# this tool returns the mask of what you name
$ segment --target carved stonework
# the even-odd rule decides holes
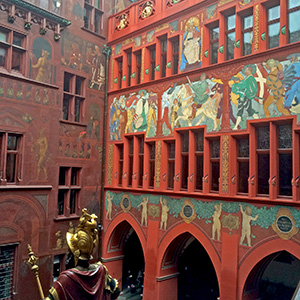
[[[228,185],[229,167],[229,161],[228,163],[229,155],[229,137],[230,136],[226,135],[222,137],[222,192],[224,193],[228,193]]]
[[[221,221],[222,223],[223,228],[228,228],[230,232],[230,235],[233,229],[239,229],[239,224],[240,224],[238,216],[234,216],[230,214],[223,216]]]
[[[153,219],[159,217],[160,214],[160,210],[158,206],[154,205],[149,205],[148,210],[148,215],[152,217]]]
[[[112,180],[113,164],[113,146],[114,146],[113,144],[109,144],[108,151],[108,164],[107,179],[108,177],[107,182],[107,184],[110,185],[112,184]]]
[[[155,10],[155,2],[153,1],[147,1],[139,5],[139,19],[141,19],[142,20],[147,18],[154,14]]]
[[[187,223],[191,223],[196,217],[195,209],[191,199],[187,199],[189,198],[185,199],[184,203],[181,210],[180,215],[184,220]]]
[[[277,233],[279,237],[285,240],[291,239],[292,237],[298,233],[299,229],[295,227],[295,220],[289,209],[285,208],[280,208],[276,216],[276,220],[275,221],[272,225],[273,230]]]
[[[167,7],[171,7],[179,3],[185,1],[183,0],[168,0],[167,3]]]
[[[156,187],[159,188],[160,188],[160,182],[161,166],[161,141],[157,141],[156,148],[156,176],[155,174],[156,182]]]
[[[128,194],[124,194],[121,201],[120,205],[123,211],[126,213],[130,210],[132,206],[131,203],[130,199]]]
[[[120,31],[121,30],[127,27],[129,23],[129,11],[128,11],[116,17],[115,22],[116,20],[116,29]]]

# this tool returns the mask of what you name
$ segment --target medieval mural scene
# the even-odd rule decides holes
[[[217,1],[159,0],[0,0],[0,300],[76,300],[126,300],[297,300],[300,296],[300,57],[300,2],[296,0],[221,0]]]

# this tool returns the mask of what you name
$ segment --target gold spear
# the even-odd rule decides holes
[[[32,266],[31,269],[34,272],[37,282],[40,294],[42,300],[44,299],[44,295],[43,291],[39,277],[38,270],[39,272],[39,266],[37,264],[38,259],[39,258],[35,257],[34,252],[33,252],[30,244],[28,244],[28,257],[29,255],[28,263]]]

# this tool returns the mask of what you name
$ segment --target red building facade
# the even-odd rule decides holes
[[[67,248],[65,237],[67,231],[73,231],[81,214],[81,209],[87,207],[90,211],[100,216],[100,202],[102,187],[102,175],[105,77],[105,57],[102,53],[106,39],[107,25],[107,12],[112,9],[110,3],[103,1],[39,1],[9,1],[0,2],[0,247],[0,299],[40,299],[34,275],[27,264],[28,256],[27,245],[31,244],[32,248],[39,260],[41,282],[46,296],[53,281],[65,267]]]
[[[144,271],[143,299],[240,299],[291,299],[300,278],[299,251],[299,119],[298,115],[299,83],[300,30],[296,20],[300,15],[300,5],[295,1],[199,1],[140,1],[125,7],[109,18],[108,37],[112,52],[110,63],[108,103],[104,225],[102,259],[126,288],[129,271],[135,278],[140,270]]]

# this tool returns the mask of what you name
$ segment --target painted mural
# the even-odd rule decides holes
[[[54,83],[52,76],[54,67],[51,63],[52,55],[52,49],[50,44],[45,38],[39,37],[34,40],[32,46],[32,53],[30,53],[31,62],[30,69],[30,78],[46,83]]]
[[[157,111],[158,99],[157,94],[143,90],[141,90],[137,93],[133,93],[128,96],[122,95],[118,98],[115,97],[110,107],[110,136],[111,140],[118,140],[122,138],[125,133],[140,132],[146,132],[146,137],[151,137],[155,136],[156,132],[157,120]]]
[[[222,107],[223,91],[223,84],[221,80],[213,78],[208,78],[205,73],[201,73],[199,81],[191,82],[189,78],[187,83],[179,85],[174,84],[174,86],[165,91],[162,97],[162,108],[163,130],[163,134],[166,135],[171,134],[174,130],[174,128],[203,125],[207,125],[207,132],[220,130],[220,124]]]
[[[88,42],[77,36],[67,32],[63,32],[62,37],[62,54],[61,63],[66,66],[78,71],[83,71],[87,74],[89,79],[88,83],[88,87],[92,89],[99,90],[103,90],[104,86],[105,78],[105,57],[102,52],[102,48],[99,46],[90,42]]]
[[[248,247],[252,246],[253,242],[259,239],[253,232],[255,227],[256,234],[262,230],[272,230],[273,234],[277,234],[282,239],[287,240],[298,234],[300,226],[300,217],[299,210],[293,207],[269,206],[256,206],[248,203],[213,201],[202,201],[191,198],[173,198],[166,196],[152,195],[150,194],[138,195],[119,193],[115,193],[111,191],[106,191],[106,219],[110,220],[113,218],[126,207],[126,213],[130,212],[135,215],[140,215],[141,225],[147,227],[147,218],[150,217],[159,221],[161,230],[166,230],[176,223],[178,219],[182,219],[187,223],[195,222],[203,220],[202,228],[210,233],[213,240],[221,241],[221,228],[227,228],[231,234],[233,230],[240,230],[240,245]],[[270,232],[265,235],[270,237]],[[156,211],[155,215],[150,211]]]
[[[182,44],[182,53],[180,65],[180,70],[183,71],[187,68],[188,65],[190,65],[194,68],[196,68],[201,67],[202,63],[201,62],[201,35],[199,25],[199,19],[195,17],[192,17],[186,22],[184,32]]]
[[[271,58],[263,62],[255,64],[247,64],[239,73],[232,77],[229,83],[230,88],[231,116],[231,126],[234,130],[241,129],[245,129],[247,120],[294,115],[296,114],[299,123],[300,103],[300,63],[299,61],[300,53],[295,53],[288,56],[285,60],[281,61]]]

